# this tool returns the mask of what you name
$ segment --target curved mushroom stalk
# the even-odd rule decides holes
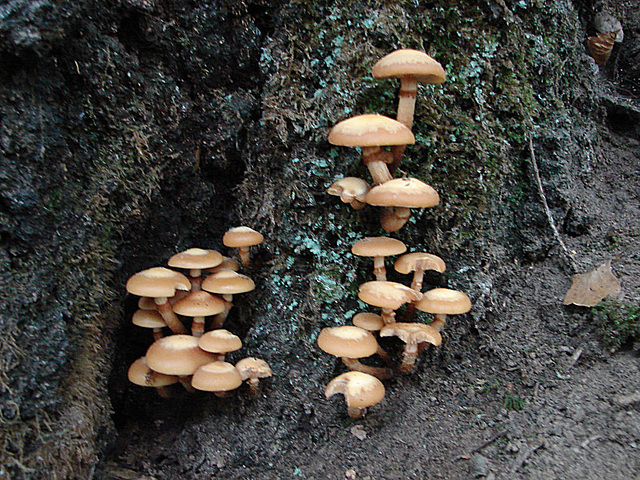
[[[167,297],[159,297],[155,299],[157,309],[169,328],[176,334],[186,334],[187,330],[177,316],[173,311],[170,303]]]
[[[191,334],[196,337],[200,337],[204,334],[205,328],[205,316],[194,316],[192,320],[191,329]]]
[[[401,363],[398,368],[399,373],[403,374],[407,374],[411,372],[416,361],[418,356],[418,347],[417,343],[413,344],[408,344],[406,345],[402,355],[402,359]]]
[[[386,232],[391,233],[401,229],[408,221],[411,215],[411,211],[409,208],[401,207],[384,207],[381,212],[380,218],[381,226]]]
[[[446,323],[447,314],[436,314],[434,315],[434,319],[431,323],[430,326],[439,331],[442,331]]]
[[[392,179],[392,177],[386,164],[393,160],[391,153],[378,146],[374,146],[372,147],[362,147],[362,158],[370,173],[374,184],[382,184]]]
[[[375,277],[377,281],[386,281],[387,277],[386,276],[386,269],[384,259],[386,258],[382,256],[375,256],[374,259],[374,265],[373,272]]]
[[[357,359],[353,358],[343,357],[342,358],[343,363],[352,371],[357,371],[369,374],[374,376],[380,379],[388,379],[392,377],[393,373],[390,369],[386,368],[378,367],[371,366],[363,364]]]
[[[396,311],[390,308],[381,308],[381,316],[385,325],[389,325],[395,323],[396,323],[395,316],[396,318]]]

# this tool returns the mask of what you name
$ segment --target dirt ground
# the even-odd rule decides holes
[[[636,2],[486,1],[351,2],[134,0],[59,2],[15,0],[0,8],[0,300],[2,336],[0,340],[0,477],[19,479],[425,479],[640,479],[640,369],[640,10]],[[345,324],[365,305],[356,300],[358,284],[370,279],[370,264],[349,253],[355,239],[382,234],[375,209],[354,212],[324,191],[337,177],[368,175],[355,151],[329,145],[326,134],[337,121],[359,113],[395,114],[397,85],[372,80],[369,69],[382,54],[402,47],[424,49],[444,65],[448,78],[441,87],[420,87],[415,123],[416,145],[409,148],[396,176],[415,176],[434,186],[442,198],[439,207],[418,212],[394,237],[445,259],[447,271],[426,277],[426,285],[454,287],[470,295],[472,312],[448,319],[441,346],[424,351],[412,372],[384,381],[387,396],[361,419],[348,418],[342,396],[325,399],[324,386],[346,367],[316,347],[321,328]],[[164,263],[172,253],[195,246],[233,254],[221,244],[222,233],[243,223],[266,235],[247,272],[256,282],[256,290],[238,299],[225,327],[243,338],[243,350],[228,355],[231,362],[249,354],[266,359],[274,372],[253,396],[245,386],[224,399],[175,387],[167,400],[126,380],[128,366],[145,352],[152,339],[129,322],[138,300],[124,292],[125,279],[137,271]],[[622,292],[597,309],[562,304],[574,274],[591,271],[609,260]],[[600,68],[587,53],[587,38],[595,34],[594,15],[603,9],[622,21],[625,36]],[[395,359],[402,350],[398,340],[380,341]],[[390,278],[406,283],[408,279],[391,271]]]

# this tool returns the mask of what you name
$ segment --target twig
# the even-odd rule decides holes
[[[472,449],[469,453],[460,455],[461,456],[456,457],[454,461],[462,460],[466,460],[470,459],[472,455],[478,452],[498,439],[506,434],[508,430],[503,430],[498,433],[480,445]]]
[[[572,355],[569,362],[567,366],[567,369],[573,368],[581,356],[583,352],[583,347],[578,347]]]
[[[531,161],[533,168],[535,181],[542,201],[543,207],[554,236],[569,260],[570,265],[573,271],[577,271],[576,262],[564,243],[556,226],[545,195],[542,185],[533,145],[532,135],[530,133],[528,136]]]
[[[516,458],[515,462],[511,470],[513,474],[518,471],[527,461],[529,457],[539,449],[545,446],[545,442],[546,441],[542,440],[532,447],[525,451],[520,455]]]

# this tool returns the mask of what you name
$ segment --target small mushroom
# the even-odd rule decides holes
[[[360,210],[366,206],[365,197],[370,188],[369,184],[363,180],[356,177],[346,177],[336,181],[327,189],[327,193],[335,196],[339,196],[343,203],[349,203],[353,209]]]
[[[166,327],[166,323],[160,314],[160,313],[155,310],[147,310],[139,309],[132,315],[132,323],[137,326],[144,328],[153,329],[153,337],[155,341],[163,337],[162,328]]]
[[[193,373],[192,384],[193,388],[204,391],[210,391],[220,398],[225,397],[229,391],[237,389],[243,382],[240,375],[236,368],[231,363],[220,361],[215,361],[201,366]]]
[[[382,146],[414,144],[415,138],[411,130],[396,120],[377,114],[366,114],[357,116],[341,121],[331,129],[328,139],[331,144],[341,146],[362,147],[362,158],[372,177],[374,184],[381,184],[393,179],[386,164],[393,161],[393,157],[389,151],[383,149]]]
[[[215,316],[213,323],[213,328],[220,328],[224,323],[232,306],[233,295],[236,294],[249,292],[255,289],[255,283],[249,277],[230,270],[224,270],[207,276],[202,283],[202,289],[209,292],[222,295],[225,302],[225,310]]]
[[[199,290],[191,293],[177,302],[173,306],[173,311],[178,314],[183,316],[192,317],[191,334],[196,337],[201,337],[205,329],[205,317],[219,314],[225,310],[226,306],[225,301],[220,298],[209,293],[203,290]]]
[[[451,315],[467,313],[471,308],[471,302],[468,296],[462,292],[446,288],[435,288],[424,293],[423,298],[415,304],[416,308],[421,311],[434,314],[434,319],[430,326],[441,332],[446,322],[447,315]]]
[[[172,375],[168,375],[156,372],[149,368],[145,357],[141,357],[132,363],[128,370],[128,379],[134,384],[145,387],[153,387],[162,398],[169,398],[169,392],[165,387],[179,382],[178,376]]]
[[[405,343],[405,347],[402,357],[402,362],[398,369],[400,373],[406,374],[411,371],[419,353],[418,345],[422,343],[428,343],[437,346],[441,344],[442,339],[440,333],[434,328],[428,325],[417,323],[409,323],[398,322],[385,326],[380,332],[380,337],[396,336]]]
[[[229,270],[233,271],[238,272],[240,268],[240,263],[234,259],[229,257],[223,256],[222,262],[217,266],[210,269],[205,269],[203,273],[216,273],[223,270]]]
[[[223,259],[222,255],[218,252],[214,250],[197,248],[191,248],[181,252],[177,253],[169,258],[168,265],[175,268],[189,269],[189,277],[192,286],[191,291],[196,291],[200,290],[200,286],[202,279],[202,270],[215,267],[221,263]]]
[[[324,327],[318,336],[317,341],[319,348],[325,352],[341,358],[343,362],[348,368],[373,375],[379,378],[390,378],[392,373],[389,369],[371,366],[362,364],[359,359],[374,355],[377,351],[379,346],[373,334],[361,328],[354,326]]]
[[[153,297],[159,313],[161,314],[167,325],[174,333],[179,334],[187,333],[187,330],[173,311],[168,299],[176,294],[176,290],[182,290],[189,291],[191,288],[191,283],[185,276],[178,272],[162,267],[155,267],[137,273],[128,279],[126,285],[126,289],[130,294],[148,297]]]
[[[227,353],[239,350],[242,346],[241,340],[239,337],[225,329],[216,329],[206,333],[200,337],[198,344],[201,349],[216,354],[216,361],[224,361]]]
[[[348,415],[352,418],[361,418],[366,414],[367,408],[378,403],[384,398],[385,392],[384,384],[377,378],[369,374],[357,371],[350,371],[342,374],[331,380],[325,389],[325,395],[327,399],[336,394],[343,394],[347,405]]]
[[[423,252],[411,252],[403,255],[396,260],[394,267],[397,272],[404,274],[414,273],[411,284],[411,288],[419,292],[422,290],[423,280],[425,271],[432,270],[442,273],[447,269],[444,261],[439,257],[435,255]],[[410,303],[407,308],[406,317],[404,318],[410,319],[414,316],[415,308],[415,303]]]
[[[382,281],[386,280],[386,269],[384,261],[385,257],[404,253],[408,249],[402,241],[387,237],[368,237],[357,241],[353,244],[351,250],[354,255],[366,257],[372,257],[374,260],[374,268],[373,270],[376,280]]]
[[[371,281],[361,285],[359,289],[358,297],[364,302],[382,309],[381,315],[385,324],[395,323],[395,312],[401,305],[422,299],[422,293],[416,291],[406,286],[396,282],[384,281]]]
[[[385,325],[381,315],[370,312],[360,312],[352,317],[352,323],[356,326],[364,329],[370,332],[374,335],[382,329]],[[379,356],[389,365],[391,361],[386,351],[379,345],[376,354]]]
[[[145,355],[148,366],[154,371],[168,375],[177,375],[185,388],[189,391],[193,391],[190,382],[190,378],[199,367],[207,363],[213,362],[216,358],[213,354],[204,351],[198,347],[198,338],[190,335],[177,334],[159,339],[150,346]]]
[[[251,246],[262,244],[264,240],[264,236],[258,232],[246,226],[230,228],[223,236],[223,244],[228,247],[238,249],[239,254],[242,265],[246,268],[250,268],[250,250]]]
[[[247,381],[250,391],[253,393],[257,392],[259,385],[260,379],[270,377],[272,376],[272,372],[266,361],[253,357],[247,357],[237,362],[235,366],[239,373],[243,381]]]

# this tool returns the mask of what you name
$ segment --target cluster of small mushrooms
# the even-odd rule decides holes
[[[241,263],[244,268],[250,267],[250,247],[263,243],[264,237],[249,227],[237,227],[229,230],[223,235],[223,245],[238,249],[240,262],[209,249],[191,248],[173,255],[168,262],[169,267],[186,271],[187,275],[166,267],[154,267],[137,273],[127,280],[126,288],[129,293],[139,296],[138,309],[131,319],[135,325],[152,330],[154,340],[144,357],[138,359],[129,367],[128,378],[132,383],[146,387],[154,387],[161,396],[169,396],[168,386],[180,382],[187,391],[202,390],[221,396],[247,382],[251,391],[256,393],[260,378],[270,377],[272,372],[264,360],[252,357],[242,359],[234,365],[225,361],[225,355],[242,348],[241,338],[222,328],[233,305],[233,296],[255,290],[253,279],[239,272]],[[163,336],[167,330],[171,331],[171,335]]]
[[[429,270],[443,273],[446,267],[444,261],[435,255],[424,252],[407,253],[407,246],[400,240],[383,236],[362,238],[352,245],[352,254],[372,258],[374,279],[360,286],[358,296],[363,302],[380,309],[379,313],[363,312],[354,315],[351,325],[323,328],[317,340],[320,349],[341,359],[350,370],[331,380],[324,391],[327,398],[337,393],[344,394],[349,416],[356,418],[363,416],[367,408],[381,401],[386,393],[382,381],[394,375],[410,373],[420,352],[432,345],[439,346],[442,341],[441,333],[448,315],[467,313],[471,307],[470,299],[464,293],[447,288],[435,288],[422,292],[424,273]],[[437,84],[445,81],[445,73],[440,64],[423,52],[404,49],[393,52],[379,60],[373,68],[373,77],[381,78],[399,77],[401,81],[397,120],[375,114],[356,116],[340,122],[331,129],[329,136],[330,144],[361,147],[363,159],[373,179],[373,186],[358,178],[349,177],[336,181],[326,192],[337,196],[356,209],[362,209],[366,204],[384,207],[381,216],[381,225],[386,232],[398,231],[409,218],[411,208],[431,207],[439,204],[439,196],[433,188],[416,179],[392,177],[407,144],[413,144],[415,139],[411,131],[417,82]],[[390,355],[378,344],[378,338],[394,336],[405,343],[399,364],[395,364]],[[400,274],[413,274],[410,286],[387,280],[385,257],[398,256],[393,268]],[[434,315],[430,324],[413,321],[417,310]],[[362,363],[361,359],[377,355],[387,367],[374,366]],[[396,311],[404,306],[401,322],[396,320]]]

